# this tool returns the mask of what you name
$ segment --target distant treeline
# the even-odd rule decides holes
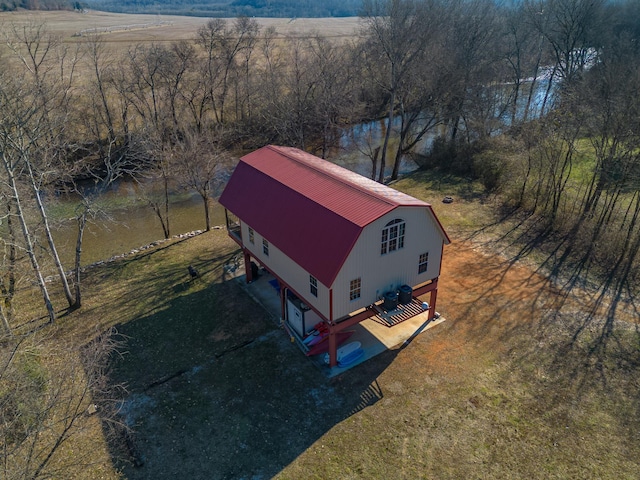
[[[202,0],[194,2],[183,0],[92,0],[85,3],[91,8],[107,11],[126,13],[149,13],[183,15],[221,17],[253,16],[262,17],[335,17],[358,16],[362,8],[362,0],[326,0],[322,1],[312,0]]]
[[[84,5],[80,2],[72,0],[0,0],[0,11],[5,12],[11,12],[18,9],[31,10],[81,10]]]
[[[82,9],[83,7],[81,2],[68,0],[0,0],[0,11],[13,11],[18,9],[37,10],[63,10]]]

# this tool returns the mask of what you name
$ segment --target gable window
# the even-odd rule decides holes
[[[250,227],[248,228],[249,240],[251,244],[252,244],[256,243],[254,241],[254,230]]]
[[[263,246],[263,253],[267,256],[269,256],[269,242],[265,239],[264,238],[262,242]]]
[[[418,273],[423,273],[427,271],[428,265],[428,252],[420,255],[419,258]]]
[[[315,296],[317,297],[318,295],[318,286],[317,279],[311,275],[309,276],[310,282],[310,293]]]
[[[401,219],[394,219],[388,223],[382,231],[381,244],[381,254],[383,255],[400,249],[404,247],[405,227],[405,222]]]
[[[358,278],[350,281],[350,294],[349,296],[351,301],[355,300],[361,297],[361,279],[360,277]]]

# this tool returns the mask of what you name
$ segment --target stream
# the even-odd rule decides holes
[[[84,266],[113,257],[162,239],[164,235],[160,222],[154,211],[141,197],[140,185],[132,181],[123,180],[112,186],[109,191],[101,195],[100,201],[103,210],[108,213],[108,218],[104,217],[88,222],[85,232],[82,262]],[[329,155],[332,162],[367,177],[371,176],[372,162],[365,152],[364,144],[380,145],[385,131],[385,119],[358,124],[343,131],[340,140],[340,147]],[[171,197],[169,216],[171,236],[206,228],[202,199],[198,195],[177,191]],[[51,215],[55,218],[65,218],[54,233],[62,262],[69,269],[74,261],[77,227],[73,214],[74,207],[77,202],[71,199],[57,199],[56,203],[60,213]],[[536,87],[531,113],[532,118],[538,116],[546,87],[545,82],[539,82]],[[224,225],[225,219],[224,209],[215,201],[210,211],[212,226]],[[441,128],[436,128],[420,142],[415,151],[421,153],[428,151],[436,135],[445,133]],[[412,160],[404,156],[399,170],[400,176],[409,174],[420,167]],[[390,176],[393,164],[385,166],[386,177]],[[509,124],[509,118],[502,118],[503,124]],[[218,197],[222,188],[213,196]],[[519,114],[523,111],[523,107],[519,107]]]

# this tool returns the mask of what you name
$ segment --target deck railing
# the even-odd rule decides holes
[[[240,221],[237,217],[227,210],[225,210],[226,224],[227,230],[230,236],[236,240],[242,246],[242,238]]]
[[[240,225],[235,224],[237,225],[231,225],[227,227],[229,234],[230,234],[236,238],[241,241],[242,240],[241,231]]]

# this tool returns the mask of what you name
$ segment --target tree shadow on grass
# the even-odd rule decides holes
[[[508,255],[485,254],[478,251],[478,245],[465,242],[455,246],[456,271],[449,271],[445,254],[440,285],[439,304],[448,320],[452,320],[451,335],[458,340],[460,353],[468,347],[499,352],[493,374],[499,375],[498,384],[511,386],[518,399],[516,403],[529,413],[525,415],[535,423],[551,427],[554,434],[565,435],[554,426],[562,421],[562,431],[574,424],[577,431],[596,435],[595,441],[602,442],[608,438],[637,447],[637,432],[640,427],[640,330],[638,324],[640,305],[631,292],[631,281],[620,275],[610,276],[598,290],[587,290],[537,272]]]
[[[336,424],[382,398],[382,393],[375,380],[394,358],[395,353],[387,352],[332,380],[327,379],[296,347],[260,306],[253,302],[236,282],[215,283],[199,291],[180,296],[169,301],[162,310],[118,326],[118,331],[129,339],[126,350],[114,366],[113,383],[127,383],[130,392],[124,404],[123,418],[134,431],[133,438],[135,460],[143,465],[135,468],[132,461],[118,463],[127,478],[270,478],[289,464]],[[122,450],[113,445],[113,459],[119,458]]]
[[[491,305],[491,314],[486,314],[486,323],[471,333],[478,338],[494,333],[512,344],[509,354],[515,368],[525,371],[533,366],[546,381],[539,383],[540,403],[549,405],[549,391],[557,392],[556,405],[567,401],[580,402],[595,395],[618,397],[621,423],[640,425],[640,393],[636,380],[640,374],[640,354],[639,307],[634,294],[634,272],[624,253],[613,262],[606,275],[601,276],[599,285],[589,281],[593,250],[589,248],[577,254],[573,247],[578,240],[578,228],[561,237],[556,237],[538,218],[505,219],[511,227],[498,239],[502,261],[496,261],[491,276],[485,279],[468,302],[468,312],[481,303]],[[537,256],[529,275],[522,278],[515,273],[523,268],[520,262],[534,252]],[[529,317],[528,323],[512,319],[510,324],[504,325],[512,308]],[[511,299],[505,294],[508,289],[521,292]],[[481,267],[479,260],[477,265],[468,267],[476,271]],[[533,384],[539,381],[535,378],[529,378]],[[488,246],[493,252],[496,244]]]
[[[544,218],[511,210],[506,212],[492,224],[481,228],[469,235],[467,240],[475,240],[482,233],[495,227],[505,224],[509,227],[488,245],[490,249],[496,251],[503,256],[508,267],[515,266],[519,261],[527,259],[533,252],[537,255],[533,262],[536,266],[532,269],[535,274],[541,275],[551,288],[555,290],[556,295],[566,299],[577,291],[588,293],[592,306],[589,318],[600,315],[603,308],[608,308],[606,315],[612,322],[620,306],[628,305],[634,296],[633,277],[633,262],[624,262],[629,255],[623,251],[606,272],[595,272],[593,259],[596,247],[594,242],[588,242],[587,248],[574,248],[578,245],[584,246],[585,242],[581,237],[580,223],[564,234],[555,233]],[[503,270],[506,274],[508,268]]]

